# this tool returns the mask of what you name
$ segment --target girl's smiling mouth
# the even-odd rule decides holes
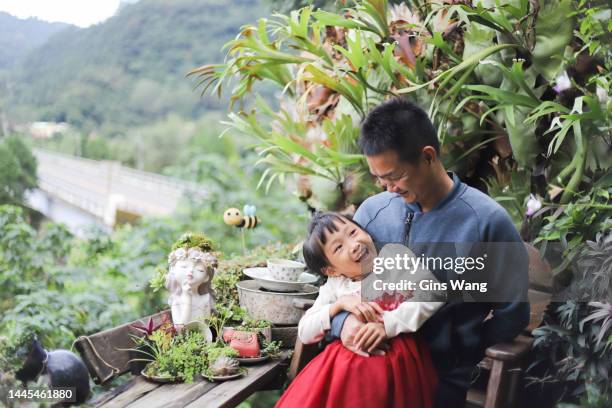
[[[360,263],[366,259],[367,259],[368,256],[370,251],[369,250],[367,246],[363,246],[363,248],[358,257],[356,260],[357,263]]]

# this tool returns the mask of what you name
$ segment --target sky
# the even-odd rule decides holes
[[[52,22],[64,22],[73,24],[82,27],[86,27],[100,22],[113,15],[119,6],[120,0],[0,0],[0,11],[4,11],[14,16],[21,18],[35,17],[41,20]]]

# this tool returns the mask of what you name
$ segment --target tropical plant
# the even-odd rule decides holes
[[[338,210],[351,203],[357,204],[371,191],[362,177],[366,167],[356,148],[357,123],[373,105],[386,98],[404,95],[427,107],[438,127],[447,166],[474,181],[494,175],[503,184],[518,167],[527,172],[550,173],[548,180],[558,184],[561,203],[566,203],[579,189],[587,169],[596,172],[609,168],[610,131],[609,126],[609,76],[610,50],[603,41],[611,36],[605,20],[611,9],[603,2],[544,1],[539,4],[525,0],[477,1],[474,6],[455,1],[409,2],[389,8],[385,0],[357,1],[341,14],[306,7],[286,15],[276,14],[244,28],[238,38],[227,44],[228,54],[225,64],[205,65],[190,72],[199,77],[203,92],[219,93],[233,80],[232,104],[252,95],[254,83],[263,80],[277,84],[284,92],[277,113],[259,97],[253,110],[229,113],[229,128],[259,137],[263,163],[268,165],[260,181],[269,183],[290,173],[300,174],[298,189],[301,197],[310,201],[313,191],[326,198],[313,203]],[[564,90],[559,84],[568,71],[574,73]],[[591,150],[586,145],[586,134],[592,135]],[[573,134],[573,143],[565,136]]]
[[[596,400],[602,402],[609,398],[611,392],[609,379],[612,366],[610,355],[612,351],[612,307],[609,303],[591,302],[589,304],[569,301],[557,306],[553,313],[548,314],[546,324],[534,330],[536,358],[528,369],[528,374],[541,365],[546,367],[544,373],[537,377],[530,376],[532,381],[545,384],[559,384],[561,388],[560,399],[566,401],[574,401],[578,403],[581,398],[593,399],[596,394]]]
[[[565,293],[566,302],[553,304],[550,312],[545,315],[545,324],[532,332],[535,338],[534,347],[537,352],[535,361],[528,371],[534,381],[543,384],[555,384],[561,389],[561,396],[580,404],[586,403],[590,406],[604,406],[612,390],[609,384],[609,376],[612,369],[612,286],[612,251],[612,233],[598,233],[595,241],[588,241],[577,257],[577,271]],[[538,369],[541,373],[538,378],[533,375]]]

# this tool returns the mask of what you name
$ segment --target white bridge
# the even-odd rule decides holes
[[[129,168],[113,161],[96,161],[34,148],[33,152],[38,162],[38,189],[28,195],[29,205],[55,221],[66,223],[71,230],[76,233],[78,229],[92,223],[109,229],[119,222],[146,216],[168,216],[176,210],[180,200],[187,195],[205,197],[207,192],[200,185],[173,178]]]

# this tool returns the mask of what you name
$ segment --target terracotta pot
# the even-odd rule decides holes
[[[268,327],[264,328],[250,328],[249,331],[256,332],[261,332],[263,336],[268,342],[272,341],[272,329],[271,327]],[[223,333],[222,337],[225,342],[229,342],[231,338],[231,334],[235,329],[236,328],[230,326],[226,326],[224,327],[223,328]]]

